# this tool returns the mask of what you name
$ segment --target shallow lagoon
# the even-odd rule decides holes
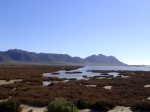
[[[67,71],[68,73],[68,71],[62,70],[57,71],[57,73],[60,73],[56,75],[49,73],[43,73],[43,76],[46,77],[51,77],[66,78],[68,79],[75,78],[78,80],[83,79],[83,76],[91,77],[98,76],[103,76],[99,74],[102,74],[100,73],[94,73],[89,70],[112,70],[116,71],[120,70],[135,71],[150,71],[150,68],[148,67],[146,67],[142,66],[144,67],[130,66],[85,66],[85,67],[77,69],[78,70],[73,70],[69,71],[70,72],[71,74],[66,73]],[[114,77],[118,76],[119,73],[117,72],[108,72],[109,75],[113,75]],[[83,73],[71,73],[71,72],[81,72]]]
[[[89,77],[100,76],[104,76],[100,74],[103,74],[101,73],[96,73],[89,71],[92,70],[109,70],[107,71],[111,70],[109,71],[113,70],[116,71],[120,70],[127,71],[150,71],[150,68],[148,67],[146,67],[142,66],[144,67],[132,66],[85,66],[85,67],[77,69],[78,70],[72,70],[68,71],[62,70],[56,71],[58,72],[55,72],[59,74],[45,73],[43,73],[43,76],[46,77],[52,77],[65,78],[70,79],[77,78],[75,79],[80,80],[84,78],[83,76]],[[119,72],[108,72],[109,75],[113,75],[114,77],[118,76]],[[51,84],[51,81],[45,81],[44,80],[43,85],[47,85]],[[72,72],[82,72],[80,73],[71,73]],[[70,73],[69,75],[68,72],[70,72]]]
[[[61,70],[57,72],[59,72],[59,74],[58,75],[54,75],[50,73],[44,73],[43,76],[46,77],[54,77],[63,78],[72,79],[77,78],[75,79],[79,80],[84,78],[84,76],[88,77],[101,76],[105,76],[103,75],[99,75],[102,73],[96,73],[90,72],[84,71],[86,72],[82,71],[82,73],[73,73],[69,74],[65,72],[67,71],[63,71]],[[114,77],[118,76],[119,73],[115,72],[108,72],[109,75],[113,75]],[[72,70],[69,72],[73,72],[76,70]],[[79,71],[78,69],[77,71]]]
[[[150,71],[150,67],[144,66],[86,66],[82,68],[77,69],[80,71],[81,69],[81,71],[94,70],[115,70],[116,71],[121,70],[134,71]]]

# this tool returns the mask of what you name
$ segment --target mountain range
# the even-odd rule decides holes
[[[118,59],[113,56],[106,56],[102,54],[96,55],[92,55],[85,58],[84,59],[79,57],[72,57],[67,54],[60,54],[44,53],[39,53],[31,52],[15,49],[10,49],[12,50],[4,51],[5,52],[0,51],[0,62],[3,63],[31,63],[38,64],[66,64],[87,65],[125,65],[124,63],[119,61]]]

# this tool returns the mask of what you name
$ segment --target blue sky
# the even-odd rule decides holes
[[[108,56],[112,55],[116,57],[121,61],[128,64],[150,64],[150,51],[149,53],[150,45],[150,0],[0,0],[0,51],[5,51],[9,49],[19,49],[36,52],[55,53],[68,54],[72,56],[79,56],[83,58],[93,54],[103,54]]]

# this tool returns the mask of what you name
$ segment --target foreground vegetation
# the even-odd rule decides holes
[[[45,112],[78,112],[77,108],[73,105],[74,104],[70,102],[63,98],[60,98],[56,99],[54,101],[50,102],[50,103],[47,108],[47,111]]]
[[[42,77],[42,74],[46,72],[56,72],[61,69],[68,69],[66,70],[75,69],[79,67],[59,66],[38,66],[12,67],[8,67],[2,66],[4,67],[0,67],[0,79],[23,79],[23,81],[17,82],[13,84],[9,84],[0,86],[0,100],[7,99],[11,96],[12,98],[10,99],[16,99],[23,104],[40,107],[47,106],[51,102],[58,98],[64,98],[68,101],[72,101],[74,105],[75,105],[80,109],[89,108],[106,111],[110,109],[111,109],[117,105],[127,106],[131,107],[134,111],[139,110],[150,111],[149,106],[150,108],[150,101],[146,99],[150,96],[150,89],[149,87],[145,88],[144,86],[150,84],[150,72],[140,71],[117,71],[121,74],[119,75],[130,76],[126,78],[117,77],[113,78],[108,76],[106,76],[107,78],[101,80],[96,77],[92,78],[89,80],[75,80],[67,82],[61,82],[65,79],[52,78]],[[51,81],[53,80],[59,80],[59,82],[57,83],[53,83],[47,86],[43,86],[42,82],[45,81]],[[104,89],[104,86],[112,86],[112,90],[106,89]],[[85,86],[87,85],[96,85],[95,87]],[[68,110],[71,107],[67,107]],[[67,75],[71,75],[73,74],[69,74]],[[52,102],[51,105],[53,104]]]
[[[12,99],[11,100],[0,102],[0,112],[21,112],[22,110],[20,106],[20,102],[17,101],[19,100]]]

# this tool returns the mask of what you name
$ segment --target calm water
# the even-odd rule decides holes
[[[144,67],[128,66],[85,66],[85,67],[77,69],[78,70],[73,70],[69,71],[72,72],[79,71],[83,73],[78,73],[68,74],[64,73],[67,71],[61,70],[56,72],[60,73],[57,75],[53,75],[50,73],[44,73],[43,76],[48,77],[53,77],[66,78],[71,79],[69,78],[74,78],[78,79],[78,80],[83,78],[84,74],[85,75],[88,77],[100,76],[100,73],[98,73],[86,72],[89,70],[121,70],[136,71],[150,71],[150,68],[148,67]],[[117,72],[116,72],[110,72],[109,75],[114,75],[115,78],[118,74]]]
[[[142,67],[134,66],[86,66],[77,70],[81,71],[79,70],[83,71],[90,70],[122,70],[135,71],[150,71],[150,67],[148,66],[143,67],[145,66]]]
[[[43,76],[46,77],[52,77],[65,78],[69,79],[72,78],[76,78],[78,80],[83,79],[83,76],[92,77],[97,76],[101,76],[101,73],[86,72],[89,70],[121,70],[136,71],[150,71],[150,67],[144,67],[128,66],[85,66],[85,67],[77,69],[78,70],[72,70],[68,72],[73,72],[78,71],[83,73],[78,73],[68,74],[64,73],[69,71],[62,70],[56,71],[60,74],[56,75],[54,75],[50,73],[43,73]],[[118,76],[119,73],[115,72],[110,72],[107,74],[112,75],[115,77]],[[45,81],[44,80],[43,85],[48,85],[52,82],[48,81]]]

